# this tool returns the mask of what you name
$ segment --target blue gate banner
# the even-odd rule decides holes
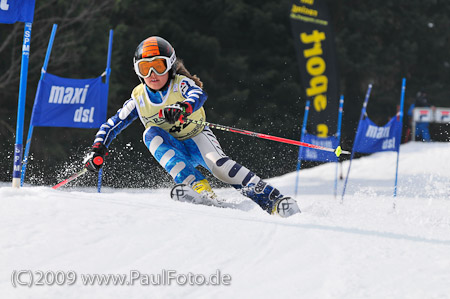
[[[354,150],[355,152],[364,153],[372,153],[386,151],[398,151],[400,146],[402,125],[395,115],[385,126],[379,127],[375,124],[367,117],[360,122],[355,139]]]
[[[32,23],[34,14],[35,0],[0,0],[0,23],[11,24],[17,22],[27,22]]]
[[[304,160],[314,161],[329,162],[334,162],[338,161],[335,153],[315,149],[307,148],[302,148],[299,155],[299,159]],[[306,133],[303,138],[303,142],[321,146],[334,149],[339,146],[339,142],[337,137],[332,136],[324,138],[323,137],[319,137],[315,135]]]
[[[102,77],[90,79],[71,79],[59,77],[48,73],[46,73],[43,80],[39,82],[38,90],[33,110],[32,126],[53,127],[95,128],[100,127],[106,119],[107,111],[107,96],[108,88],[107,84],[102,82]]]

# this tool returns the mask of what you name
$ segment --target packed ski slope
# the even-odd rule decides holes
[[[298,201],[303,213],[286,219],[268,215],[232,189],[218,189],[218,195],[236,203],[236,209],[225,209],[175,202],[169,199],[169,189],[127,190],[107,189],[100,195],[93,189],[71,189],[53,190],[49,187],[27,187],[17,190],[4,183],[0,186],[0,298],[7,298],[419,298],[450,298],[450,143],[410,143],[401,147],[398,197],[393,199],[396,153],[380,153],[353,161],[347,192],[343,202],[333,196],[335,163],[301,171]],[[132,273],[141,275],[133,284],[115,285],[85,284],[86,274],[123,274],[129,277]],[[296,173],[269,180],[286,194],[293,195]],[[154,285],[141,278],[173,270],[171,285]],[[36,285],[41,273],[51,273],[39,283],[50,283],[52,273],[59,273],[59,285]],[[222,285],[199,285],[212,274],[222,278]],[[194,283],[184,283],[189,274],[197,279]],[[69,273],[76,275],[76,281],[69,284]],[[35,279],[30,287],[18,283],[30,283],[31,276]],[[349,165],[346,161],[343,165],[344,176]],[[17,276],[19,270],[31,270]],[[343,188],[339,181],[339,194]]]

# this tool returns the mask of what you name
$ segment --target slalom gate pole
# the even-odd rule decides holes
[[[98,173],[97,182],[97,192],[100,193],[101,193],[102,182],[103,172],[103,168],[101,168]]]
[[[404,101],[404,97],[406,86],[406,79],[404,78],[403,77],[402,82],[401,97],[400,106],[399,117],[400,117],[399,121],[402,125],[403,123],[403,117]],[[397,152],[396,170],[394,190],[393,196],[395,200],[397,194],[398,173],[399,160],[400,145]],[[400,139],[401,141],[402,129],[403,125],[400,128]],[[393,206],[395,210],[395,201],[394,202]]]
[[[60,187],[65,185],[78,177],[83,175],[87,172],[87,168],[83,168],[82,170],[76,173],[75,173],[68,178],[63,181],[52,187],[52,189],[58,189]]]
[[[306,133],[306,130],[308,115],[309,114],[310,100],[306,101],[305,110],[300,140],[301,140],[302,143],[304,141],[304,137]],[[295,195],[296,197],[298,192],[299,178],[299,173],[301,168],[301,164],[302,162],[301,158],[303,154],[303,147],[299,147],[298,159],[297,166],[296,176],[295,191]]]
[[[271,140],[273,141],[305,147],[326,151],[335,153],[338,158],[342,154],[351,154],[351,152],[342,150],[340,146],[335,149],[325,147],[307,143],[303,142],[275,136],[239,129],[222,125],[201,121],[189,119],[184,120],[196,124],[208,126],[212,128],[224,131],[236,133],[263,139]]]
[[[36,103],[40,92],[41,86],[41,82],[44,78],[48,65],[54,40],[55,38],[57,28],[57,24],[53,24],[52,30],[47,50],[46,55],[43,66],[41,70],[41,76],[38,85],[37,89],[34,103]],[[33,109],[29,127],[24,155],[21,173],[21,181],[20,183],[22,187],[25,179],[26,170],[28,162],[28,158],[31,145],[31,141],[33,133],[34,128],[33,124],[34,112],[34,105]]]
[[[365,99],[361,113],[356,133],[355,132],[355,137],[357,136],[359,127],[364,115],[366,114],[366,110],[367,106],[369,100],[372,87],[372,84],[368,84],[368,89],[366,93]],[[354,140],[351,154],[349,166],[343,188],[343,191],[341,199],[341,203],[343,203],[344,197],[346,191],[346,187],[348,182],[349,175],[354,154],[355,140]]]
[[[30,50],[30,45],[32,26],[32,22],[26,22],[24,28],[23,42],[22,49],[22,56],[19,88],[18,107],[17,115],[16,134],[14,152],[13,170],[12,183],[12,187],[19,188],[20,186],[21,175],[21,171],[23,152],[23,135],[25,112],[26,96],[28,69]]]
[[[109,32],[108,52],[107,59],[107,63],[105,72],[106,78],[105,83],[106,81],[107,87],[107,93],[109,93],[109,82],[111,71],[111,58],[112,50],[113,36],[113,32],[112,28]],[[101,193],[102,181],[103,173],[103,169],[102,167],[99,171],[98,175],[97,188],[98,193]]]
[[[342,117],[343,111],[344,97],[342,94],[340,97],[339,108],[338,121],[337,132],[336,136],[338,141],[338,145],[340,143],[341,135]],[[335,177],[334,192],[335,200],[337,197],[337,192],[338,176],[338,172],[339,160],[337,157],[336,164]]]

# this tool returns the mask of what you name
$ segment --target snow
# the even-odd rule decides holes
[[[450,298],[450,143],[412,143],[401,146],[398,195],[393,199],[396,153],[379,153],[353,161],[346,195],[341,203],[341,193],[343,181],[339,181],[339,194],[336,199],[333,194],[336,163],[300,171],[298,201],[303,213],[287,219],[271,216],[230,188],[215,190],[218,195],[236,203],[236,209],[223,209],[171,201],[168,189],[106,189],[100,195],[92,188],[64,188],[53,190],[49,187],[28,187],[13,189],[8,182],[0,184],[0,298]],[[143,275],[154,275],[172,270],[185,277],[190,273],[207,277],[218,272],[231,277],[230,285],[178,285],[175,280],[169,285],[146,285],[137,281],[132,285],[84,285],[81,276],[85,274],[129,274],[133,270]],[[12,285],[12,272],[30,269],[36,281],[39,271],[67,273],[74,270],[78,280],[72,285],[29,286]],[[296,173],[289,174],[268,180],[285,194],[293,196]],[[20,281],[29,281],[30,273],[24,273]],[[344,177],[350,163],[345,162],[343,166]]]

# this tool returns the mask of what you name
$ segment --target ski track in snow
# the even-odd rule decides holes
[[[393,199],[396,153],[379,153],[353,161],[346,195],[341,203],[341,193],[343,181],[339,181],[338,197],[333,197],[335,163],[300,171],[298,203],[303,213],[286,219],[268,215],[252,202],[230,188],[217,189],[215,193],[236,205],[236,209],[211,207],[171,201],[168,189],[106,189],[100,194],[93,188],[62,188],[54,191],[49,187],[27,187],[17,190],[4,183],[0,184],[0,293],[1,298],[421,298],[450,298],[450,143],[409,143],[401,147],[398,196]],[[129,274],[132,269],[145,274],[157,274],[165,270],[174,270],[180,274],[214,274],[217,270],[232,277],[230,286],[184,285],[145,286],[140,284],[117,286],[82,285],[80,274]],[[29,270],[34,271],[76,271],[78,278],[73,286],[12,286],[11,275],[14,270]],[[293,195],[296,173],[266,180],[288,195]],[[350,162],[343,162],[344,176]]]

